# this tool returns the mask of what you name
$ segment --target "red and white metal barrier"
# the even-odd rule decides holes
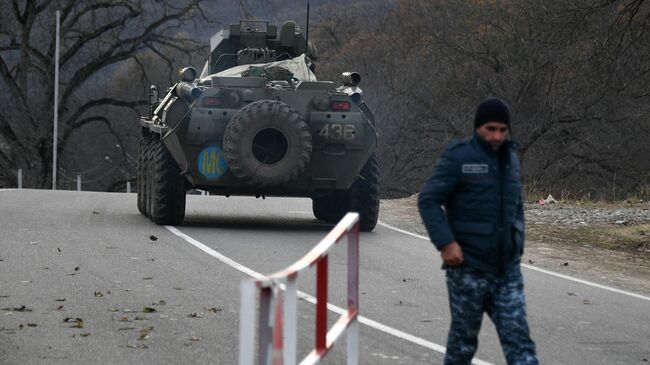
[[[298,364],[302,365],[317,364],[322,359],[341,335],[347,332],[347,365],[358,365],[358,345],[359,329],[358,316],[359,294],[359,214],[349,212],[309,253],[290,266],[267,277],[256,279],[245,279],[241,285],[240,342],[239,365],[254,365],[255,347],[256,291],[260,292],[260,299],[257,336],[259,365],[295,365],[297,361],[297,295],[296,280],[300,272],[316,264],[316,328],[314,349]],[[347,237],[348,247],[348,306],[347,310],[328,331],[327,327],[328,277],[328,253],[343,237]]]

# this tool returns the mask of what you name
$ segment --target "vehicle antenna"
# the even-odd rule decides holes
[[[310,4],[309,0],[307,2],[307,15],[306,22],[305,39],[306,43],[305,44],[305,53],[308,53],[308,49],[309,29],[309,24],[310,8]]]

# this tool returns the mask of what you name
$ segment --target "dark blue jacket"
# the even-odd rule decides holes
[[[520,164],[515,152],[517,145],[508,140],[499,151],[493,151],[489,144],[474,132],[474,137],[463,140],[455,140],[448,145],[434,168],[432,176],[425,183],[419,196],[418,202],[420,213],[433,243],[439,249],[455,240],[463,247],[464,265],[487,272],[499,274],[519,264],[524,244],[524,220],[521,193]],[[440,206],[444,205],[446,214]]]

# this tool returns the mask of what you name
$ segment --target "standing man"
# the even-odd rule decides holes
[[[452,320],[448,336],[445,365],[470,364],[477,349],[479,332],[484,311],[488,314],[495,325],[508,364],[538,364],[534,343],[530,337],[526,317],[523,279],[520,270],[520,257],[523,253],[524,237],[524,217],[521,190],[519,161],[515,154],[516,144],[508,139],[511,121],[510,107],[498,98],[487,98],[477,107],[474,123],[475,132],[471,138],[450,142],[434,168],[432,176],[426,182],[419,196],[419,210],[432,242],[441,253],[446,276]]]

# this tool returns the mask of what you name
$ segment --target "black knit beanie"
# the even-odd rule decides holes
[[[482,125],[489,122],[494,121],[506,124],[510,129],[511,119],[511,113],[510,108],[506,102],[498,98],[490,97],[481,102],[476,111],[474,123],[474,129],[478,128]]]

